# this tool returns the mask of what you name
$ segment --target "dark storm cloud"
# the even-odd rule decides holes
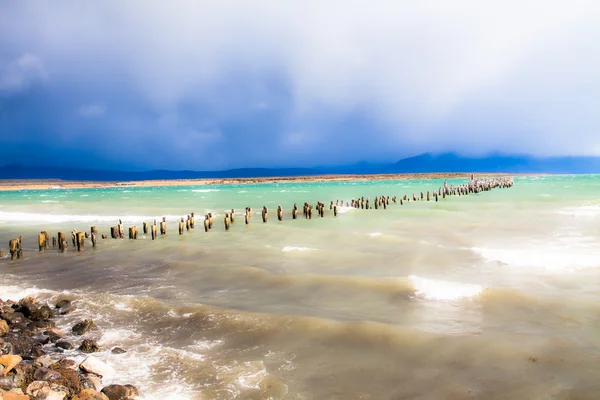
[[[473,155],[493,151],[540,154],[599,154],[600,54],[599,6],[591,1],[552,2],[530,1],[488,3],[466,1],[362,2],[355,1],[307,2],[186,2],[107,1],[103,2],[3,2],[0,6],[0,161],[22,163],[25,157],[42,164],[74,163],[120,168],[218,169],[245,166],[324,165],[365,160],[388,161],[426,151],[459,151]]]

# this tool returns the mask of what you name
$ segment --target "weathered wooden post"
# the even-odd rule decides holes
[[[429,203],[430,199],[430,192],[428,189],[427,194],[427,200]]]
[[[212,229],[213,223],[213,218],[212,213],[208,213],[209,219],[209,229]]]
[[[119,231],[118,226],[114,226],[112,227],[111,228],[111,238],[116,239],[119,237]]]
[[[85,241],[85,237],[84,232],[77,232],[76,235],[77,247],[77,251],[79,251],[83,250]]]
[[[364,203],[364,205],[367,210],[370,209],[370,201],[368,197]]]
[[[160,225],[160,233],[161,235],[165,235],[166,233],[166,217],[163,217],[161,222]]]
[[[134,225],[134,227],[130,227],[128,228],[129,236],[129,240],[133,240],[137,239],[137,229]]]
[[[208,232],[210,228],[209,225],[209,218],[208,214],[205,215],[204,224],[205,232]]]
[[[145,220],[143,223],[143,232],[144,234],[148,234],[148,224]]]
[[[22,253],[21,256],[19,252],[20,250],[20,244],[18,239],[13,239],[9,241],[9,251],[11,255],[11,260],[13,260],[16,258],[18,259],[22,257]]]
[[[268,219],[268,210],[266,206],[263,206],[262,213],[262,217],[263,223],[266,223]]]
[[[334,217],[337,217],[338,213],[338,206],[336,205],[334,205],[333,209]]]
[[[387,202],[384,198],[384,201],[382,203],[384,210],[387,209]]]
[[[190,227],[190,216],[188,215],[185,223],[185,227],[188,232],[191,228]]]
[[[439,193],[435,192],[434,193],[435,202],[438,202],[438,194]]]
[[[401,207],[403,204],[403,200],[401,197],[400,202]]]
[[[229,213],[226,213],[224,219],[225,230],[228,231],[230,227],[230,218]]]
[[[44,248],[47,249],[49,248],[50,244],[50,239],[51,237],[49,232],[47,231],[41,231],[41,233],[44,237]]]
[[[157,236],[157,227],[156,220],[154,220],[154,224],[151,227],[151,234],[152,240],[156,240]]]
[[[45,237],[43,233],[42,233],[38,235],[38,241],[39,251],[41,251],[45,249]]]
[[[59,250],[62,252],[66,251],[67,242],[66,240],[65,233],[63,232],[58,232],[57,237],[58,235],[58,240]]]
[[[91,237],[92,246],[95,248],[97,243],[97,234],[92,232]]]
[[[379,198],[375,197],[374,202],[374,208],[377,209],[378,209],[379,201],[378,203],[378,199]]]
[[[179,223],[179,235],[183,235],[184,231],[184,225],[185,227],[184,218],[182,217]]]
[[[292,216],[294,220],[297,219],[298,208],[296,203],[294,203],[292,212]]]
[[[230,220],[232,224],[235,222],[235,211],[232,207],[230,215]]]
[[[277,211],[277,215],[278,221],[280,221],[281,222],[283,218],[283,214],[282,207],[279,205],[278,204]]]
[[[312,219],[312,206],[310,205],[306,206],[308,207],[307,213],[308,215],[308,219]]]
[[[52,237],[52,242],[53,248],[56,248],[57,242],[57,241],[56,237]]]
[[[119,231],[119,238],[123,239],[124,237],[124,230],[123,225],[121,220],[119,219],[118,229]]]
[[[250,213],[247,207],[246,209],[244,218],[245,220],[245,224],[248,225],[249,223]]]
[[[193,212],[192,211],[190,218],[190,228],[193,229],[195,228],[195,216]]]

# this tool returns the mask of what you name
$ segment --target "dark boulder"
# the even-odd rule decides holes
[[[69,350],[73,349],[73,345],[70,342],[62,340],[61,341],[57,341],[55,344],[55,346],[61,348],[65,350]]]
[[[96,341],[89,339],[84,339],[79,348],[79,350],[85,353],[90,353],[97,352],[101,349],[100,348],[96,342]]]
[[[54,381],[58,380],[62,378],[62,375],[58,372],[44,367],[40,367],[35,370],[33,376],[35,380],[48,381]]]
[[[86,333],[90,330],[96,326],[92,320],[84,320],[72,326],[72,332],[77,335],[82,335]]]
[[[132,400],[139,396],[139,390],[135,386],[129,385],[108,385],[103,388],[101,392],[105,394],[110,400]]]
[[[121,354],[126,353],[126,350],[123,349],[119,347],[116,347],[111,350],[112,355],[113,354]]]

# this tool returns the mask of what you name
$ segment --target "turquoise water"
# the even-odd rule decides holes
[[[401,197],[440,188],[444,180],[374,181],[92,189],[0,192],[0,249],[10,239],[23,234],[25,260],[1,259],[0,298],[35,293],[52,301],[63,295],[77,300],[78,312],[60,322],[66,327],[81,317],[93,317],[102,329],[96,334],[104,350],[98,355],[117,370],[107,383],[137,381],[147,398],[284,398],[289,399],[384,398],[596,398],[600,391],[598,321],[600,282],[597,278],[600,255],[600,179],[596,175],[516,177],[514,187],[432,201],[392,204],[385,210],[358,210],[343,208],[336,219],[328,207],[330,201],[382,195]],[[167,216],[168,233],[154,242],[144,235],[138,240],[101,240],[95,250],[87,243],[84,252],[37,251],[36,234],[40,231],[88,231],[93,224],[104,234],[122,218],[125,228]],[[291,220],[292,205],[326,203],[325,218]],[[177,220],[195,211],[196,230],[177,235]],[[238,215],[230,231],[224,231],[223,215],[234,207]],[[214,230],[205,234],[201,217],[210,211],[215,217]],[[249,225],[243,225],[243,210],[248,205],[255,211]],[[114,344],[130,350],[121,357],[109,353]],[[260,208],[269,207],[269,223],[260,222]],[[279,204],[284,208],[284,222],[277,222],[275,210]],[[450,186],[464,180],[448,180]]]

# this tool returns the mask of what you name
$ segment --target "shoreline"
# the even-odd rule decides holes
[[[4,191],[66,189],[98,189],[128,187],[203,186],[212,185],[241,184],[258,184],[312,182],[372,181],[381,180],[407,180],[430,179],[447,179],[470,178],[471,173],[408,173],[404,174],[369,174],[335,175],[272,177],[226,178],[183,179],[177,180],[154,180],[132,181],[77,181],[54,179],[28,179],[0,180],[0,192]],[[495,173],[476,173],[475,175],[480,177],[515,176],[540,176],[544,174],[517,174]]]

